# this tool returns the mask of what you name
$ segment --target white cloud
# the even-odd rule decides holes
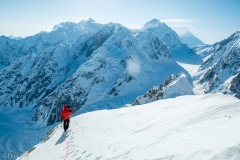
[[[171,28],[179,30],[189,30],[189,31],[194,29],[192,26],[188,25],[170,25]]]
[[[191,32],[193,29],[194,28],[190,25],[188,24],[192,24],[190,23],[194,21],[190,19],[163,19],[162,21],[164,22],[179,34],[183,34],[189,31]]]
[[[160,21],[164,22],[179,34],[183,34],[189,31],[191,32],[194,28],[190,25],[188,24],[190,24],[194,21],[190,19],[164,19]]]
[[[186,23],[192,22],[192,20],[188,19],[162,19],[161,21],[166,23],[169,24],[173,24]]]
[[[191,26],[187,25],[168,25],[179,34],[182,35],[180,34],[184,34],[189,31],[191,32],[191,31],[195,29]]]
[[[127,61],[127,64],[126,69],[128,73],[129,74],[133,76],[137,76],[140,72],[140,67],[139,62],[135,61],[130,59],[130,60]]]

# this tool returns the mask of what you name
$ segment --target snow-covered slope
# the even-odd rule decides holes
[[[187,76],[183,73],[179,73],[181,74],[173,75],[172,75],[165,81],[159,86],[155,86],[148,91],[147,93],[142,96],[137,97],[137,98],[133,104],[133,105],[137,105],[149,103],[157,100],[170,98],[174,98],[178,96],[185,95],[192,95],[193,93],[192,88],[193,90],[193,86],[187,78]]]
[[[186,44],[191,48],[192,48],[198,45],[204,45],[204,43],[198,38],[189,31],[185,31],[185,32],[178,33],[179,36],[181,41]]]
[[[203,58],[204,62],[200,67],[198,74],[194,77],[196,86],[196,91],[200,91],[206,93],[215,92],[219,92],[228,94],[232,94],[239,98],[240,98],[240,85],[239,87],[240,81],[240,32],[238,31],[230,36],[230,37],[222,41],[209,46],[198,47],[194,50]]]
[[[67,159],[74,159],[103,160],[112,159],[116,160],[129,159],[139,160],[143,159],[180,160],[194,160],[198,159],[209,160],[225,160],[227,159],[236,160],[240,159],[240,136],[239,138],[240,130],[239,126],[240,116],[240,101],[236,97],[220,94],[209,94],[205,95],[195,95],[178,97],[173,99],[160,100],[149,104],[112,110],[98,111],[80,115],[71,119],[70,130],[64,133],[60,125],[55,128],[45,141],[37,145],[17,159],[20,160]]]

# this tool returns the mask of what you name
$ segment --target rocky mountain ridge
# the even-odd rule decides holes
[[[107,24],[98,24],[90,18],[88,21],[82,21],[78,23],[73,23],[69,22],[56,25],[50,33],[43,32],[31,37],[23,39],[10,41],[17,44],[15,48],[11,51],[12,55],[8,54],[4,49],[0,52],[0,55],[6,59],[7,64],[1,63],[2,66],[0,80],[0,105],[7,107],[34,108],[36,111],[33,117],[33,121],[40,125],[50,125],[58,121],[62,105],[66,103],[70,104],[74,110],[81,113],[101,109],[115,108],[132,101],[139,95],[144,93],[153,85],[157,85],[164,81],[169,75],[186,71],[171,58],[171,52],[179,47],[184,46],[181,42],[177,34],[168,26],[158,20],[153,20],[146,23],[142,29],[137,32],[133,32],[120,24],[111,23]]]
[[[0,105],[7,107],[34,108],[36,111],[32,119],[40,125],[50,125],[58,121],[61,110],[61,106],[66,103],[70,104],[78,113],[82,113],[102,109],[116,108],[125,104],[133,102],[139,95],[143,95],[153,86],[161,85],[170,75],[182,72],[187,76],[189,81],[189,86],[193,85],[186,70],[180,66],[175,62],[184,59],[192,63],[201,60],[204,62],[201,66],[198,73],[193,77],[193,83],[195,87],[205,93],[220,92],[228,94],[232,94],[239,98],[239,32],[237,32],[227,39],[213,45],[199,46],[193,49],[188,48],[185,44],[182,43],[177,33],[165,24],[155,19],[148,22],[139,30],[134,32],[120,24],[113,23],[105,24],[98,24],[94,20],[90,19],[78,23],[66,22],[55,26],[51,32],[42,32],[33,36],[17,40],[4,37],[0,37],[1,45],[0,55],[2,61],[0,62],[1,70],[0,83],[2,87],[0,89]],[[186,87],[189,92],[180,94],[191,94],[191,87]]]
[[[194,77],[195,81],[195,85],[199,88],[205,93],[214,93],[218,92],[235,95],[236,97],[240,98],[240,92],[239,88],[240,80],[240,52],[240,33],[238,30],[228,38],[220,42],[218,42],[212,45],[201,47],[195,49],[196,53],[200,55],[204,59],[204,63],[200,66],[198,74]]]

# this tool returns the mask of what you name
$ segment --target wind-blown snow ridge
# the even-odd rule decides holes
[[[60,125],[55,128],[49,138],[34,147],[16,160],[32,160],[55,159],[86,159],[93,160],[97,159],[104,160],[112,159],[116,160],[129,159],[140,160],[138,159],[185,160],[193,160],[197,159],[212,160],[220,160],[230,159],[235,160],[240,159],[240,130],[239,126],[240,116],[240,100],[231,96],[219,94],[209,94],[205,95],[183,96],[172,99],[160,100],[149,104],[112,110],[98,111],[80,115],[71,119],[70,129],[67,133],[63,133]]]

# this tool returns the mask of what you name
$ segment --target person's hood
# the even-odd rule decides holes
[[[63,110],[67,110],[67,106],[65,106],[64,105]]]

